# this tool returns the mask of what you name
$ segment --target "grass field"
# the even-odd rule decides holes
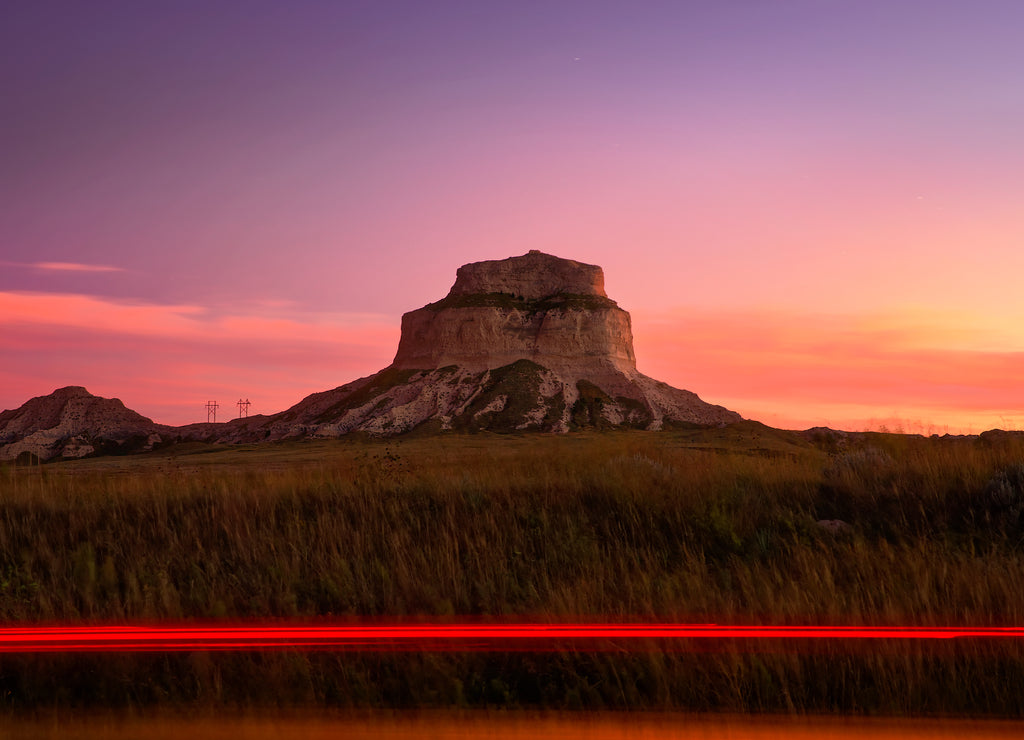
[[[1008,434],[943,439],[881,434],[807,437],[746,423],[722,429],[520,436],[483,434],[304,442],[248,447],[181,446],[144,455],[0,468],[0,620],[4,623],[359,618],[587,620],[799,624],[1023,625],[1024,606],[1024,437]],[[1011,642],[881,643],[866,648],[840,644],[777,647],[722,644],[700,651],[432,654],[234,653],[0,656],[0,704],[9,707],[210,704],[236,705],[646,707],[706,710],[920,712],[1021,715],[1024,649]]]

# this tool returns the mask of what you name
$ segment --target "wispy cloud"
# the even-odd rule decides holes
[[[27,265],[36,269],[50,271],[89,272],[124,272],[125,268],[107,265],[98,265],[68,262],[37,262]]]
[[[206,419],[200,405],[210,398],[224,399],[239,394],[253,398],[253,413],[271,413],[285,409],[309,393],[335,387],[385,367],[394,355],[399,333],[397,318],[364,314],[336,314],[291,312],[216,312],[205,306],[117,302],[91,295],[0,292],[0,408],[15,408],[32,396],[43,395],[62,385],[83,385],[98,395],[121,398],[128,406],[163,423],[179,424]]]
[[[47,261],[35,262],[24,262],[0,260],[2,266],[50,272],[106,273],[129,272],[126,268],[110,265],[104,265],[73,262],[51,262]]]

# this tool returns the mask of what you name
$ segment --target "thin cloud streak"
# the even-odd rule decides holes
[[[44,395],[64,385],[83,385],[93,394],[120,398],[127,406],[159,422],[176,425],[206,420],[200,405],[211,398],[233,401],[235,396],[248,396],[253,402],[251,413],[275,413],[289,407],[306,395],[337,386],[379,370],[391,362],[398,339],[398,322],[363,314],[292,314],[286,317],[218,315],[199,305],[124,304],[84,295],[0,293],[0,408],[16,408],[33,396]]]
[[[30,263],[29,266],[39,270],[81,272],[125,272],[125,268],[107,265],[95,265],[78,263],[60,262],[38,262],[36,263]]]
[[[248,315],[218,313],[206,306],[191,304],[162,304],[116,301],[101,297],[78,294],[0,291],[0,325],[58,326],[93,331],[103,331],[115,334],[187,338],[191,339],[245,337],[267,339],[325,341],[350,329],[390,326],[390,319],[382,314],[311,312],[307,313],[295,312],[268,315],[266,310]]]

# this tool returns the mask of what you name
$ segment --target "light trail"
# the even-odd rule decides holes
[[[860,626],[753,626],[692,624],[416,624],[244,625],[143,626],[137,625],[73,626],[25,626],[0,628],[0,653],[53,652],[94,652],[264,650],[432,651],[644,649],[644,644],[669,642],[676,650],[703,641],[730,640],[780,641],[867,640],[1024,639],[1024,627],[996,628]]]

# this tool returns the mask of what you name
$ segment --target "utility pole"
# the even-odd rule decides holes
[[[247,417],[248,415],[249,406],[251,405],[248,399],[243,400],[239,399],[237,403],[239,410],[239,418]]]
[[[208,414],[208,422],[216,422],[216,411],[219,405],[216,401],[208,401],[206,405],[207,410]]]

